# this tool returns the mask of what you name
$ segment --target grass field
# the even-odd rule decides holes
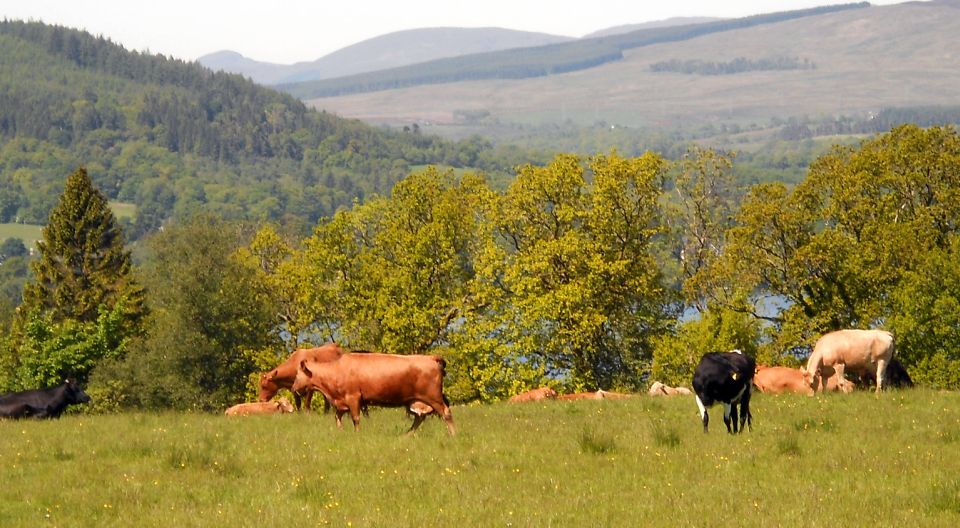
[[[960,518],[960,394],[917,390],[882,394],[829,395],[821,398],[757,396],[754,401],[754,431],[735,438],[724,432],[720,408],[715,406],[710,434],[703,435],[694,403],[689,397],[494,405],[454,407],[459,434],[450,438],[439,420],[429,419],[414,438],[401,435],[408,423],[400,410],[374,410],[358,432],[336,430],[331,415],[295,415],[241,418],[192,414],[71,415],[55,421],[0,421],[0,526],[701,526],[959,526]]]
[[[17,238],[21,239],[26,247],[30,247],[35,246],[37,240],[42,239],[42,226],[29,224],[11,223],[2,223],[0,226],[0,242],[12,238]]]

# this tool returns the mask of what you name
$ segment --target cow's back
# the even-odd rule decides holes
[[[364,400],[383,405],[403,405],[421,399],[425,394],[442,399],[442,385],[444,374],[442,357],[431,355],[406,355],[375,353],[347,353],[335,362],[327,363],[337,378],[336,383],[346,392],[359,391]]]
[[[815,345],[812,357],[818,357],[823,366],[832,366],[838,364],[843,364],[851,371],[860,372],[875,365],[878,360],[888,361],[892,358],[894,350],[893,337],[890,332],[879,330],[843,329],[826,334],[819,339]]]
[[[737,397],[742,391],[745,384],[749,386],[752,382],[755,369],[755,361],[749,356],[735,352],[715,352],[705,354],[701,359],[695,370],[693,380],[694,391],[706,406],[712,405],[714,401],[729,401]]]

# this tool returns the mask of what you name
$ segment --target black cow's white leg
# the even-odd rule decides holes
[[[728,433],[732,433],[731,420],[731,403],[723,402],[722,404],[724,408],[724,422],[728,431]]]
[[[705,434],[708,430],[709,417],[705,406],[698,395],[695,396],[698,409],[702,419],[703,427]]]

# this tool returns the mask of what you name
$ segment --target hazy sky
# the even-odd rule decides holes
[[[579,37],[594,31],[612,26],[658,20],[678,16],[702,16],[735,17],[841,3],[854,0],[674,0],[647,1],[637,0],[535,0],[257,0],[165,0],[144,2],[135,0],[0,0],[0,18],[36,20],[85,30],[108,38],[128,48],[193,60],[208,53],[229,49],[256,60],[286,64],[314,60],[336,50],[372,37],[399,30],[428,27],[498,27]],[[894,4],[903,0],[873,0],[872,4]]]

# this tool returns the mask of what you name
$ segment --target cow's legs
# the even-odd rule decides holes
[[[302,399],[299,393],[293,392],[294,399],[294,403],[297,410],[298,411],[302,410],[301,409]]]
[[[704,433],[708,431],[709,416],[707,410],[705,406],[698,395],[695,396],[699,412],[701,416],[702,420]]]
[[[350,413],[354,426],[355,431],[359,431],[360,418],[361,410],[361,403],[359,398],[350,398],[346,403]]]
[[[845,364],[841,363],[834,364],[834,375],[837,382],[838,391],[842,393],[842,385],[845,381],[845,376],[844,372],[845,368]],[[823,382],[825,390],[826,388],[827,380],[825,378]]]
[[[877,362],[876,382],[877,386],[876,389],[876,393],[880,393],[882,390],[882,386],[884,381],[885,373],[888,363],[886,360],[880,359]]]
[[[311,410],[313,391],[307,390],[303,398],[303,412],[310,412]],[[299,404],[298,409],[299,411]]]
[[[414,419],[412,424],[410,428],[406,434],[410,435],[414,433],[426,418],[426,415],[414,414]]]
[[[731,425],[731,404],[727,402],[722,402],[724,410],[724,422],[729,433],[733,432]]]
[[[752,386],[748,385],[741,399],[741,406],[740,429],[741,433],[744,429],[744,424],[745,422],[752,432],[752,416],[749,405],[752,393]]]
[[[342,430],[343,429],[342,422],[342,416],[347,412],[345,409],[337,408],[336,413],[336,421],[338,429]]]

